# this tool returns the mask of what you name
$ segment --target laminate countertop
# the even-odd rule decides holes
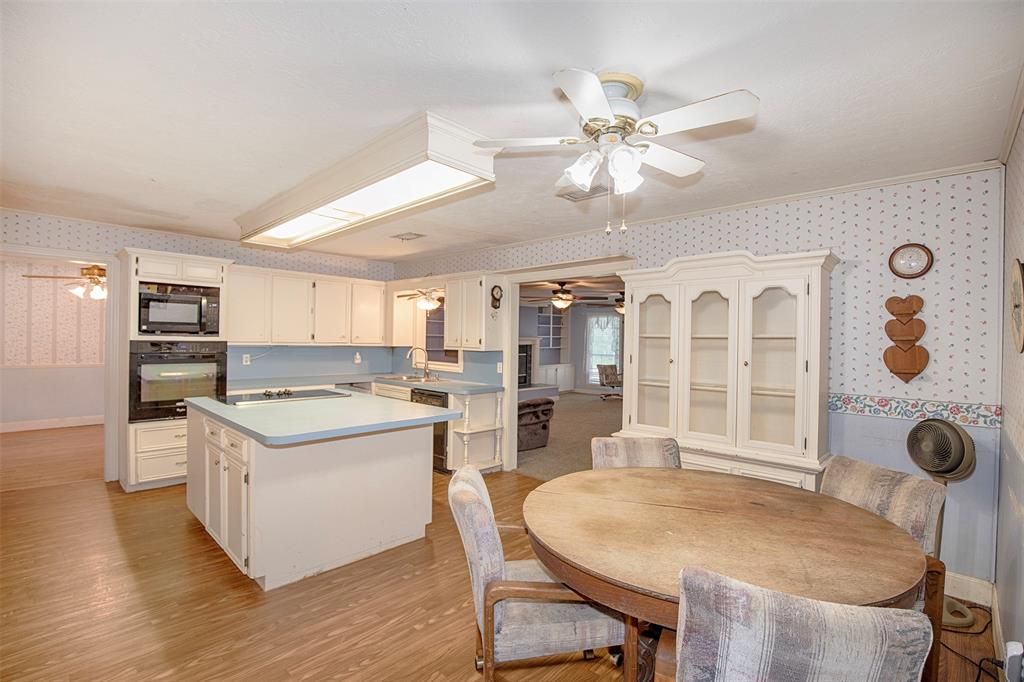
[[[354,392],[345,397],[262,403],[240,406],[231,406],[207,397],[186,398],[188,409],[204,413],[267,446],[292,446],[311,442],[433,424],[462,418],[461,410],[436,407]]]
[[[390,378],[388,375],[374,377],[373,382],[452,394],[467,395],[485,394],[503,392],[503,386],[461,381],[441,379],[440,381],[421,382]]]

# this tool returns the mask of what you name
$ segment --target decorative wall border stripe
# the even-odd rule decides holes
[[[1000,428],[1002,420],[1002,406],[996,405],[948,402],[847,394],[829,394],[828,410],[832,412],[916,420],[930,418],[945,419],[962,425],[989,428]]]

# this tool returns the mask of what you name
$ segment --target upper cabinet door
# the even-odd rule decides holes
[[[652,288],[637,288],[631,294],[631,302],[627,314],[632,317],[635,344],[626,367],[633,400],[630,414],[633,427],[671,435],[675,432],[676,409],[676,375],[675,355],[677,348],[675,331],[678,327],[677,301],[679,289],[675,286]]]
[[[381,284],[362,283],[352,282],[351,309],[351,343],[359,345],[380,345],[384,343],[385,321],[385,286]]]
[[[229,283],[226,290],[227,338],[230,343],[266,344],[271,341],[271,276],[264,274],[236,269],[232,269]]]
[[[806,356],[807,280],[802,278],[749,280],[742,283],[742,307],[740,320],[738,446],[797,455],[803,452],[805,436],[803,423],[806,380]]]
[[[223,265],[204,261],[185,259],[182,262],[182,279],[187,281],[219,283],[223,281]]]
[[[738,309],[737,300],[738,284],[733,281],[713,281],[687,285],[685,289],[682,328],[682,351],[683,395],[681,415],[681,429],[683,437],[714,442],[731,444],[735,442],[736,358]]]
[[[351,291],[350,284],[344,281],[324,280],[317,280],[314,289],[314,339],[317,344],[335,344],[350,343],[350,303]]]
[[[313,296],[312,280],[307,278],[284,276],[272,276],[272,342],[283,344],[295,343],[300,344],[308,344],[312,342]]]
[[[482,277],[464,279],[462,283],[462,348],[477,349],[483,348],[485,331],[484,326],[484,306],[483,283]]]
[[[463,280],[450,280],[445,283],[445,309],[444,348],[449,349],[457,349],[463,347]]]
[[[158,281],[162,278],[177,280],[182,278],[182,259],[178,257],[144,254],[139,254],[136,258],[136,274],[139,279],[146,280],[152,279]]]

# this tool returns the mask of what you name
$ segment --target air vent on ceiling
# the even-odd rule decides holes
[[[398,239],[404,242],[413,240],[421,238],[427,236],[419,233],[411,232],[401,233],[401,234],[394,235],[390,238]]]
[[[573,202],[578,202],[593,199],[607,195],[609,191],[609,187],[599,184],[594,184],[589,191],[582,191],[575,187],[571,187],[558,193],[557,196]]]

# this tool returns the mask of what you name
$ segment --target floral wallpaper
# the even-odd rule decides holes
[[[0,302],[4,311],[3,325],[0,329],[0,367],[85,366],[103,364],[105,324],[105,301],[78,298],[66,291],[59,280],[27,280],[24,274],[77,276],[79,267],[73,264],[33,263],[25,261],[0,261]]]
[[[464,253],[422,261],[396,263],[397,278],[465,271],[498,270],[623,254],[635,257],[639,268],[660,266],[673,257],[742,249],[761,255],[829,248],[841,259],[831,278],[830,391],[837,394],[988,405],[999,403],[999,379],[995,371],[1000,350],[999,327],[1001,169],[984,171],[729,211],[659,223],[633,225],[625,234],[604,235],[603,230],[509,247]],[[884,348],[890,344],[882,329],[889,318],[883,303],[890,296],[920,295],[926,303],[919,316],[928,326],[921,343],[932,355],[927,369],[907,385],[888,372],[881,359]],[[933,250],[936,264],[928,274],[916,280],[901,280],[890,273],[887,263],[892,248],[907,242],[922,242]]]
[[[178,253],[228,258],[245,265],[381,280],[393,279],[394,266],[390,263],[307,251],[295,252],[283,252],[247,247],[232,241],[190,236],[152,230],[104,224],[9,210],[0,210],[2,221],[2,233],[0,243],[107,253],[115,253],[126,247],[142,248]]]

